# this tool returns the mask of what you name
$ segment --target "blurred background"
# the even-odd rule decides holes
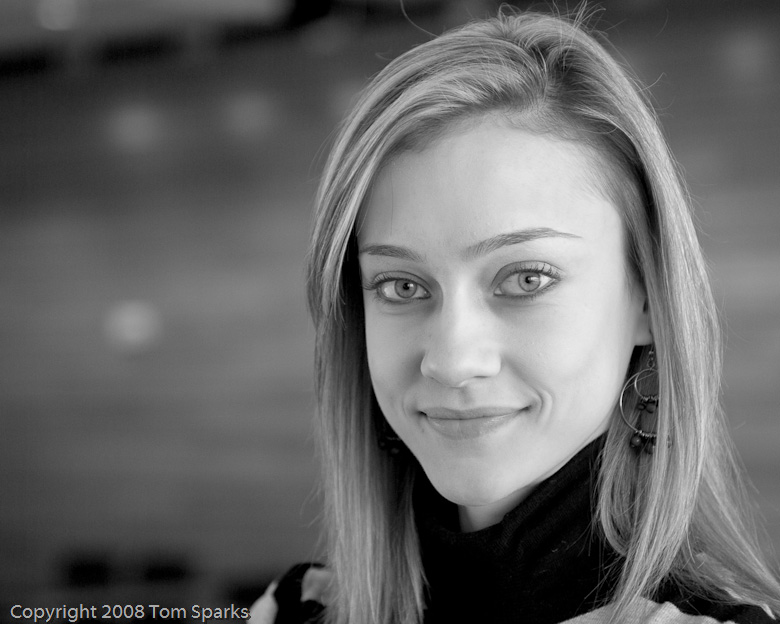
[[[0,574],[0,620],[12,604],[250,604],[268,580],[293,563],[317,557],[318,508],[312,438],[312,332],[304,305],[303,271],[313,192],[330,136],[360,87],[391,58],[428,35],[496,11],[491,0],[404,0],[409,22],[393,0],[0,0]],[[780,278],[780,1],[607,0],[599,22],[618,51],[648,85],[697,202],[697,215],[727,330],[725,401],[735,437],[768,525],[767,547],[780,543]]]

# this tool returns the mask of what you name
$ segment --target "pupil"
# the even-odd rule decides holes
[[[396,282],[395,290],[397,295],[403,298],[409,298],[413,296],[416,290],[416,286],[413,282],[407,281],[400,281],[400,280]]]
[[[525,273],[520,275],[519,285],[522,289],[528,292],[535,290],[539,287],[540,281],[539,275],[532,273]]]

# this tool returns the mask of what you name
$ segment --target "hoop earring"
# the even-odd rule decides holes
[[[639,424],[643,413],[651,415],[655,413],[658,404],[659,394],[644,395],[639,389],[638,384],[641,379],[657,375],[654,346],[651,346],[646,367],[628,378],[621,392],[619,399],[619,409],[622,421],[634,432],[629,441],[630,446],[637,454],[641,450],[648,454],[652,454],[655,448],[657,436],[656,432],[648,432],[631,424],[626,416],[624,409],[625,395],[628,389],[632,388],[634,393],[638,398],[634,410],[639,412]]]

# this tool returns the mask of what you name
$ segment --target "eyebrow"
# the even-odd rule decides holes
[[[524,243],[543,238],[557,238],[578,239],[582,237],[573,234],[556,230],[551,228],[543,227],[539,228],[532,228],[499,234],[470,246],[464,251],[464,256],[469,259],[475,259],[491,253],[503,247]],[[379,244],[364,245],[359,250],[359,254],[388,257],[408,260],[416,262],[422,262],[422,256],[407,247],[393,245]]]

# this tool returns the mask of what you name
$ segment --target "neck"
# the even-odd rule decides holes
[[[505,514],[512,510],[525,500],[538,483],[555,473],[572,459],[573,454],[562,461],[533,483],[522,487],[500,500],[481,505],[458,505],[458,513],[461,531],[466,533],[480,530],[501,522]],[[574,456],[591,444],[598,434],[575,452]]]
[[[425,624],[449,624],[453,622],[490,622],[498,624],[525,622],[561,622],[606,603],[614,588],[613,571],[619,570],[620,558],[601,537],[593,516],[598,470],[600,442],[589,447],[551,477],[520,492],[515,492],[509,500],[487,506],[456,506],[439,494],[427,479],[421,478],[415,485],[415,517],[427,587]]]
[[[508,496],[500,500],[482,505],[458,505],[458,513],[461,532],[467,533],[481,530],[490,526],[497,524],[503,519],[504,515],[521,503],[531,492],[534,486],[527,486],[513,492]]]

